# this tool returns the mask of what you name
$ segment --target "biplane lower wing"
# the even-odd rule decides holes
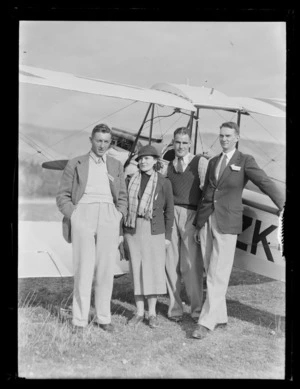
[[[243,217],[243,231],[238,237],[234,266],[249,271],[280,281],[285,281],[285,259],[282,254],[281,227],[276,208],[267,196],[245,189],[243,195],[244,212]],[[72,246],[63,240],[61,228],[61,222],[19,221],[19,278],[36,277],[68,277],[73,275],[72,264]],[[120,256],[116,257],[115,275],[125,274],[129,272],[128,261],[122,260]]]
[[[18,255],[18,278],[59,277],[73,277],[72,252],[72,245],[67,243],[64,239],[62,233],[62,222],[36,221],[19,221],[19,228]],[[120,252],[116,258],[115,268],[114,272],[115,276],[119,276],[129,272],[128,261],[121,259]]]

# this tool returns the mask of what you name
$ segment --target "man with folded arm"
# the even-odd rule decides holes
[[[199,204],[194,222],[196,227],[195,240],[200,245],[203,257],[204,265],[207,276],[207,294],[196,328],[192,335],[193,338],[202,339],[218,325],[225,326],[228,320],[226,302],[226,294],[234,259],[237,237],[242,231],[242,219],[243,215],[242,192],[248,180],[252,181],[263,193],[267,194],[282,212],[284,204],[284,197],[280,192],[275,184],[257,164],[253,157],[242,153],[235,148],[239,138],[239,126],[233,122],[224,122],[220,128],[219,139],[223,152],[209,160],[202,198]]]

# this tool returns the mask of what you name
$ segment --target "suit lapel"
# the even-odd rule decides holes
[[[84,156],[79,160],[78,159],[77,167],[76,165],[79,181],[79,185],[83,188],[85,189],[87,182],[88,177],[89,161],[89,154],[87,154]]]
[[[211,170],[212,174],[212,180],[215,185],[217,184],[216,174],[216,170],[218,163],[219,162],[222,155],[222,152],[220,155],[215,158],[212,162],[212,166]]]
[[[107,155],[106,162],[107,171],[110,177],[109,179],[109,183],[111,191],[111,192],[115,201],[117,200],[116,197],[116,189],[115,185],[114,180],[117,174],[115,168],[114,160],[108,156]]]
[[[231,170],[230,165],[235,164],[237,163],[240,158],[240,153],[237,149],[229,161],[222,175],[218,181],[218,185],[222,183],[228,177],[231,172]]]
[[[114,175],[112,162],[110,158],[109,157],[108,155],[106,158],[106,163],[107,173],[111,175],[112,176]]]

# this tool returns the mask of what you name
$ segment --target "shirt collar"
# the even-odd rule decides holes
[[[91,158],[96,162],[94,163],[100,163],[101,160],[105,161],[103,162],[106,163],[107,154],[105,153],[101,156],[103,157],[99,157],[91,150],[90,149],[90,153],[89,153]]]
[[[222,152],[222,155],[224,155],[224,153],[227,157],[228,161],[231,159],[236,150],[237,149],[233,149],[233,150],[227,153]]]
[[[186,166],[190,161],[190,160],[193,155],[191,153],[187,153],[183,158],[183,162]],[[177,155],[176,157],[175,155],[174,164],[175,165],[177,165],[178,159]]]

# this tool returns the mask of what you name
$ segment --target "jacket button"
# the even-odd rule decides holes
[[[215,204],[217,201],[218,200],[214,200]]]

